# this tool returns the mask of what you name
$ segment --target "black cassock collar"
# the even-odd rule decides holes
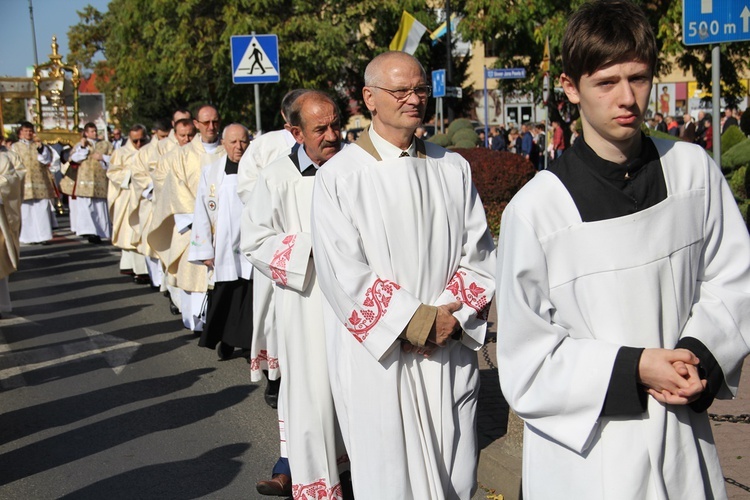
[[[658,151],[652,141],[643,134],[641,151],[637,157],[623,164],[617,164],[601,158],[580,138],[561,157],[551,164],[549,170],[559,177],[573,199],[584,222],[603,220],[629,215],[648,208],[666,199],[667,195],[666,185]]]

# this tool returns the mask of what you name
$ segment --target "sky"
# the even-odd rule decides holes
[[[2,15],[0,22],[0,58],[0,76],[25,77],[27,67],[34,65],[34,55],[31,24],[29,13],[29,0],[0,0],[0,11]],[[70,26],[77,24],[80,20],[76,12],[90,4],[102,12],[106,11],[109,0],[32,0],[38,59],[40,64],[47,62],[51,51],[52,36],[56,34],[60,52],[64,57],[63,61],[67,62],[68,47],[67,34]]]

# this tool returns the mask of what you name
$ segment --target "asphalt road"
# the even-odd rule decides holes
[[[246,360],[239,356],[221,362],[212,350],[197,347],[197,337],[183,328],[178,316],[171,316],[166,298],[148,286],[137,285],[118,272],[119,252],[109,245],[92,245],[60,229],[51,245],[22,247],[20,270],[9,278],[14,311],[0,319],[0,499],[246,499],[263,498],[255,492],[255,481],[267,477],[278,455],[277,413],[262,402],[264,385],[251,384]]]

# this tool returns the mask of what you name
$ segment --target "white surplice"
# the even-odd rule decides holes
[[[235,281],[239,278],[252,279],[252,266],[240,250],[240,222],[243,206],[237,192],[237,174],[227,175],[225,171],[227,156],[223,154],[213,163],[203,168],[197,193],[191,235],[188,259],[195,264],[202,265],[204,260],[214,259],[213,282]]]
[[[39,243],[52,240],[53,234],[54,207],[50,199],[37,199],[33,200],[23,201],[21,208],[21,217],[23,222],[21,226],[20,238],[20,242],[25,244],[32,243]]]
[[[575,204],[561,181],[553,173],[541,172],[516,195],[503,213],[498,257],[498,365],[502,389],[511,407],[525,420],[523,471],[524,498],[627,499],[727,498],[707,414],[695,412],[687,406],[663,405],[649,396],[647,411],[636,416],[600,417],[617,351],[622,346],[673,349],[681,338],[692,337],[701,341],[718,360],[726,379],[718,397],[730,397],[736,393],[742,363],[750,344],[750,241],[733,196],[716,165],[701,148],[687,144],[654,140],[660,155],[668,194],[665,200],[636,214],[583,224]]]
[[[337,425],[329,380],[322,307],[322,296],[316,278],[311,254],[310,215],[314,177],[303,177],[294,162],[288,157],[281,157],[261,170],[243,215],[242,228],[242,248],[257,270],[275,283],[274,298],[275,324],[282,381],[280,388],[280,424],[286,436],[286,451],[292,473],[294,499],[342,499],[339,464],[346,470],[346,454]]]
[[[280,377],[276,335],[274,323],[273,295],[274,283],[262,273],[256,273],[253,280],[253,333],[250,361],[251,381],[256,382],[262,380],[264,370],[270,380],[276,380]],[[263,168],[282,155],[288,155],[296,142],[290,132],[286,130],[266,132],[252,141],[239,162],[237,191],[247,210],[249,201],[259,173]]]
[[[392,498],[407,499],[469,499],[475,487],[478,452],[475,427],[479,372],[476,351],[483,345],[486,329],[486,315],[494,289],[495,255],[482,204],[473,185],[469,166],[461,156],[426,142],[426,157],[377,160],[361,147],[362,135],[357,144],[346,147],[323,166],[317,175],[313,200],[313,243],[316,268],[326,302],[325,313],[329,368],[336,409],[351,463],[354,496],[359,500]],[[464,331],[461,341],[451,339],[428,358],[401,350],[400,336],[420,304],[437,306],[460,300],[464,306],[454,314]]]

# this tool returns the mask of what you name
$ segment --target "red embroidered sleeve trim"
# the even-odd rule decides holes
[[[328,488],[324,479],[322,478],[310,484],[293,484],[292,487],[293,498],[296,500],[343,500],[343,496],[341,484],[338,483]]]
[[[250,367],[251,371],[256,371],[261,369],[261,362],[265,361],[267,364],[269,369],[278,369],[279,365],[278,362],[278,358],[268,356],[267,350],[261,350],[257,357],[251,358],[250,363]]]
[[[376,279],[373,285],[365,292],[365,301],[361,304],[365,307],[357,311],[357,309],[353,310],[346,324],[347,328],[360,343],[366,339],[370,331],[385,314],[395,290],[401,289],[399,285],[393,282],[386,280]]]
[[[472,282],[467,288],[465,282],[466,272],[458,270],[446,287],[454,296],[458,300],[477,311],[477,317],[480,319],[486,319],[489,312],[489,303],[487,297],[484,293],[485,289],[479,286],[476,282]]]
[[[288,281],[287,278],[286,269],[291,256],[292,251],[297,235],[287,235],[282,241],[282,247],[275,252],[269,266],[272,275],[272,279],[277,283],[286,286]]]

